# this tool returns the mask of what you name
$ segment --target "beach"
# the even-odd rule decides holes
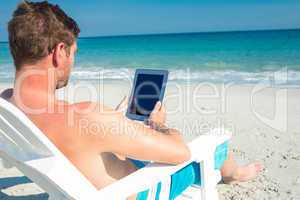
[[[198,136],[216,127],[224,127],[232,132],[233,136],[230,142],[230,148],[233,152],[239,164],[245,164],[255,161],[260,161],[264,166],[263,172],[253,181],[231,185],[218,184],[219,195],[221,200],[258,199],[280,199],[285,200],[300,199],[300,176],[299,172],[300,166],[300,126],[299,122],[300,116],[300,89],[296,87],[267,87],[267,85],[247,84],[216,84],[200,82],[196,83],[169,81],[167,88],[164,101],[168,113],[167,122],[169,126],[180,130],[187,142]],[[57,96],[61,99],[67,100],[71,103],[86,100],[99,101],[114,108],[122,98],[130,93],[131,81],[103,81],[97,82],[85,81],[71,82],[68,87],[57,92]],[[39,188],[16,169],[0,169],[0,200],[39,199],[47,199],[47,195]],[[10,84],[0,84],[0,91],[12,85]],[[278,108],[286,107],[287,118]],[[258,85],[261,90],[257,91]]]

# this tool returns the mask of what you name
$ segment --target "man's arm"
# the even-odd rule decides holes
[[[140,160],[149,160],[162,163],[174,164],[178,164],[188,160],[190,157],[190,153],[179,132],[173,129],[168,129],[168,133],[165,133],[140,123],[128,119],[120,112],[107,108],[100,112],[96,111],[91,113],[80,116],[78,120],[85,120],[84,130],[82,127],[78,127],[79,134],[85,137],[91,147],[96,150],[109,152]]]

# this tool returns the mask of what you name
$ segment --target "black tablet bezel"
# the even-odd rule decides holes
[[[148,69],[137,69],[135,73],[134,82],[133,80],[133,85],[131,93],[128,104],[128,108],[126,114],[126,115],[129,119],[141,121],[144,121],[149,117],[144,115],[139,115],[131,113],[130,112],[130,107],[133,100],[134,91],[136,86],[137,78],[140,74],[158,75],[163,76],[163,80],[161,90],[161,92],[158,100],[162,102],[164,95],[167,82],[168,78],[168,73],[170,73],[166,70]]]

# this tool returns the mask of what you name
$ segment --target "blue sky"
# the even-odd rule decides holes
[[[300,0],[197,0],[50,0],[50,2],[58,4],[70,15],[77,20],[82,30],[81,36],[92,36],[137,34],[160,33],[191,32],[214,31],[248,30],[265,29],[281,29],[300,28]],[[20,0],[1,0],[0,5],[0,41],[7,41],[7,35],[6,26],[12,12]]]

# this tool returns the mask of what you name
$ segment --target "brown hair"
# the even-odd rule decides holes
[[[80,30],[76,22],[70,17],[57,5],[52,5],[46,1],[40,2],[35,2],[23,1],[14,12],[13,16],[8,25],[9,39],[10,50],[17,70],[19,70],[22,65],[27,64],[33,64],[50,54],[57,44],[61,42],[65,43],[68,53],[70,47],[76,40],[79,34]]]

